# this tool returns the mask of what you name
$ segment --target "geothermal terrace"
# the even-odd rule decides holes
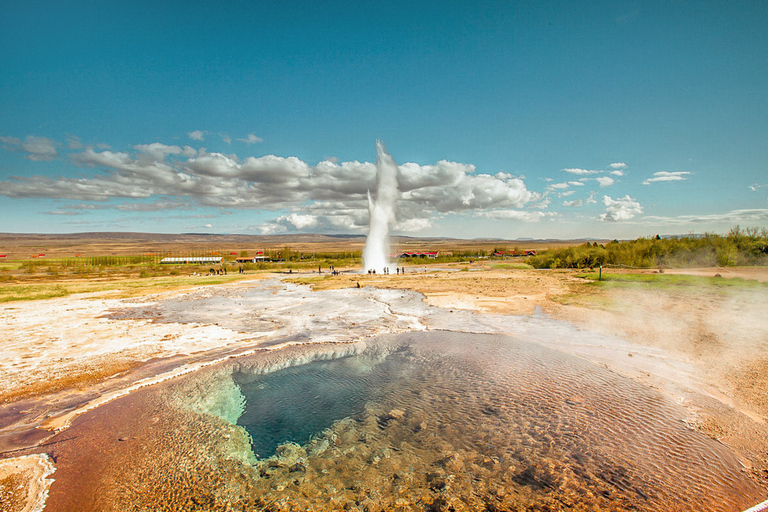
[[[744,510],[768,497],[768,463],[765,338],[768,319],[762,288],[676,290],[628,289],[591,293],[569,272],[485,269],[476,264],[466,272],[420,267],[398,277],[349,273],[336,276],[260,274],[237,283],[124,299],[101,294],[2,305],[2,338],[0,435],[3,510],[147,510],[161,502],[167,510],[338,510],[473,510],[535,507],[627,510]]]

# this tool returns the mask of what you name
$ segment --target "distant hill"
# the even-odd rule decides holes
[[[268,235],[189,233],[171,234],[131,232],[85,232],[62,234],[38,234],[0,233],[0,254],[6,254],[8,259],[27,258],[43,254],[47,257],[69,257],[77,255],[100,255],[115,254],[220,252],[225,253],[282,248],[303,252],[325,252],[362,251],[367,236],[360,234],[311,234],[307,233]],[[560,247],[581,244],[588,240],[508,240],[497,238],[462,239],[435,237],[392,236],[391,241],[393,253],[402,248],[426,251],[457,251],[507,249],[540,249],[548,247]]]

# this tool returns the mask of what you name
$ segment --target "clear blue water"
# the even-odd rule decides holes
[[[231,376],[245,398],[245,411],[236,422],[251,435],[253,452],[262,460],[276,454],[277,460],[261,468],[263,490],[281,488],[280,495],[311,503],[332,488],[344,487],[348,500],[365,500],[359,489],[391,488],[380,499],[419,499],[425,492],[434,498],[453,495],[475,505],[479,495],[500,505],[560,503],[651,510],[685,503],[704,492],[721,496],[720,502],[744,481],[735,458],[715,442],[687,428],[680,420],[687,413],[662,395],[585,360],[509,337],[447,332],[432,332],[385,337],[348,356],[332,358],[317,346],[318,358],[270,373],[249,372],[247,367],[236,370]],[[289,442],[302,446],[301,479],[288,465],[281,470],[279,445]],[[711,503],[701,510],[716,510]]]
[[[320,360],[309,364],[291,367],[263,375],[253,375],[237,372],[233,374],[233,380],[239,387],[246,400],[245,410],[236,423],[245,428],[252,438],[253,450],[258,458],[272,457],[278,445],[288,442],[306,444],[312,436],[332,426],[334,422],[348,417],[357,418],[363,413],[366,403],[380,400],[386,392],[386,383],[392,382],[395,376],[405,370],[403,354],[390,354],[383,359],[362,355],[350,356],[329,360]]]

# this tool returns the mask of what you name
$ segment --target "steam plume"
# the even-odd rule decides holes
[[[390,223],[394,221],[394,208],[399,194],[397,182],[398,167],[394,160],[386,151],[380,140],[376,144],[377,152],[376,169],[377,187],[375,201],[368,190],[369,222],[369,230],[363,254],[364,265],[366,270],[374,270],[378,273],[382,273],[384,268],[389,266],[390,249],[389,236]]]

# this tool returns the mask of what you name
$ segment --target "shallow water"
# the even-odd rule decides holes
[[[451,332],[422,332],[381,337],[364,343],[297,347],[229,362],[164,387],[140,392],[83,417],[66,433],[70,440],[57,448],[58,482],[52,486],[49,510],[450,510],[741,510],[762,499],[765,492],[742,471],[736,458],[726,447],[684,425],[686,411],[661,394],[588,361],[512,337]]]

